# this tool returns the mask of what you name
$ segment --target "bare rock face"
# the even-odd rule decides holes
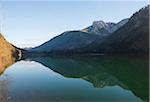
[[[0,73],[2,73],[5,69],[5,68],[14,63],[17,58],[18,58],[19,50],[11,44],[8,42],[6,40],[2,35],[1,33],[0,35]]]
[[[98,21],[94,21],[92,25],[82,30],[84,32],[95,34],[103,36],[105,36],[109,35],[117,30],[128,22],[128,18],[126,19],[124,19],[117,23],[110,22]]]

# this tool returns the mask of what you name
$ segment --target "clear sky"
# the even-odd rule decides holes
[[[137,0],[129,1],[131,0],[123,1],[119,0],[115,1],[95,1],[84,0],[80,1],[81,0],[73,1],[58,1],[60,0],[54,1],[30,1],[32,0],[26,1],[14,1],[6,0],[4,1],[0,1],[0,14],[2,22],[2,32],[8,41],[19,47],[31,47],[39,45],[57,35],[60,34],[65,31],[72,30],[79,30],[91,25],[93,21],[104,20],[102,21],[111,22],[117,22],[125,18],[127,18],[140,9],[148,4],[148,0]]]

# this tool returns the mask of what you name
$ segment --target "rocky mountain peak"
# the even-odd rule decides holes
[[[84,32],[95,34],[101,35],[102,36],[106,36],[112,33],[118,29],[126,23],[128,22],[128,19],[125,19],[121,20],[121,21],[117,23],[109,22],[105,22],[101,20],[99,21],[94,21],[92,25],[82,30]]]

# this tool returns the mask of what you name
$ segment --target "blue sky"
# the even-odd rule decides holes
[[[111,22],[117,22],[125,18],[129,18],[132,14],[148,4],[148,0],[138,1],[118,1],[120,0],[114,1],[82,1],[78,0],[78,1],[28,1],[13,1],[7,0],[5,1],[1,1],[0,15],[2,19],[1,19],[3,23],[2,32],[8,41],[19,47],[31,47],[39,45],[57,35],[60,34],[65,31],[72,30],[79,30],[84,28],[92,24],[93,21],[104,20],[102,21]]]

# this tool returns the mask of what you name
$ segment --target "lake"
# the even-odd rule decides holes
[[[141,102],[149,100],[149,66],[148,64],[149,62],[147,58],[131,56],[71,56],[66,57],[64,56],[41,56],[39,57],[29,57],[19,61],[9,67],[1,74],[0,79],[0,100],[3,102],[113,102]]]

